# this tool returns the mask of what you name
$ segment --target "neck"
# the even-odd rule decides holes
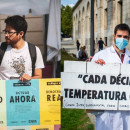
[[[123,50],[119,50],[115,44],[113,46],[115,50],[119,53],[125,53],[125,47]]]
[[[23,48],[24,44],[25,46],[25,42],[22,38],[16,43],[11,45],[12,47],[12,48],[16,49],[20,49]]]

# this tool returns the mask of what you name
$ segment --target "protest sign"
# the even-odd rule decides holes
[[[18,80],[7,80],[6,83],[6,94],[7,112],[7,125],[10,126],[17,126],[34,125],[39,125],[40,123],[39,103],[39,80],[33,80],[26,82],[21,82]]]
[[[2,81],[1,79],[0,84],[0,126],[5,126],[7,121],[6,114],[6,92],[5,81]]]
[[[61,83],[60,78],[58,79],[44,79],[38,80],[34,79],[30,81],[24,82],[22,82],[18,80],[14,80],[0,81],[0,85],[1,89],[0,94],[0,130],[60,130],[61,118],[61,104],[60,100],[61,90]]]
[[[43,125],[43,124],[46,125],[59,125],[61,124],[60,120],[61,116],[61,104],[60,100],[61,92],[60,88],[61,90],[60,84],[61,86],[60,79],[41,79],[40,81],[39,79],[39,83],[40,97],[40,124]]]
[[[88,109],[92,109],[111,110],[130,110],[130,86],[129,88],[130,82],[130,77],[127,75],[122,75],[98,74],[92,74],[74,73],[62,73],[62,78],[61,82],[63,95],[63,107],[66,108]]]

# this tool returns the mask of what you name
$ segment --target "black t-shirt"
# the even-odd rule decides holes
[[[103,44],[104,44],[103,40],[99,40],[98,42],[99,46],[99,48],[103,48]]]

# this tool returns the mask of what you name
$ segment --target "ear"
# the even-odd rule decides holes
[[[20,31],[19,34],[20,37],[23,37],[24,33],[23,31]]]
[[[113,40],[115,38],[115,34],[113,34]]]

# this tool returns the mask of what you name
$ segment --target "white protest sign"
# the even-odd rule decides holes
[[[63,72],[61,75],[61,81],[63,101],[63,107],[66,108],[88,109],[92,109],[111,110],[130,110],[130,78],[128,75],[124,74],[125,75],[118,74],[117,70],[116,69],[116,74],[109,74],[109,69],[107,73],[106,71],[106,74],[102,74],[96,73],[97,74],[92,73],[86,74],[88,73],[83,73],[75,72],[77,73],[71,72]],[[118,67],[119,72],[121,72],[120,68]],[[119,63],[117,66],[121,66]],[[115,72],[110,71],[113,73]]]

